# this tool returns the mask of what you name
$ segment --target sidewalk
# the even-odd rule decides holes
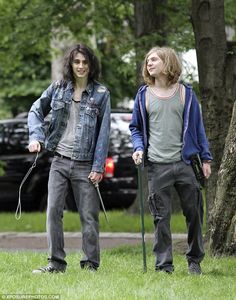
[[[47,244],[46,233],[38,233],[16,232],[4,232],[0,234],[0,250],[26,250],[43,251],[47,251]],[[140,233],[120,233],[100,232],[100,245],[101,249],[107,249],[116,247],[124,245],[136,245],[142,242]],[[82,243],[81,233],[69,232],[65,232],[64,236],[65,238],[65,249],[67,252],[71,251],[75,251],[81,249]],[[172,234],[173,244],[181,242],[182,245],[184,241],[186,243],[187,234]],[[147,233],[145,236],[145,241],[152,243],[154,239],[154,235]]]

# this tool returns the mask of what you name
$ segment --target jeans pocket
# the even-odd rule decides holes
[[[158,212],[155,202],[155,195],[154,193],[148,196],[148,205],[150,212],[152,216],[156,216],[158,213]]]
[[[156,194],[154,193],[150,195],[149,195],[148,199],[148,203],[149,209],[151,213],[152,216],[159,218],[164,216],[165,209],[162,203],[162,201],[160,197]]]

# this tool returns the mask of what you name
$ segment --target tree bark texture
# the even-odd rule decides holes
[[[216,193],[217,175],[220,166],[224,148],[225,140],[227,134],[232,113],[232,109],[236,94],[236,57],[233,45],[228,45],[226,40],[224,14],[224,0],[192,0],[192,19],[197,55],[199,75],[199,80],[203,117],[207,135],[210,145],[210,149],[213,155],[212,174],[207,183],[207,214],[209,219],[210,213],[213,207]]]
[[[137,38],[141,38],[141,37],[150,35],[150,34],[158,32],[159,34],[159,40],[155,42],[161,43],[165,42],[166,34],[164,30],[166,18],[166,16],[163,10],[164,5],[168,2],[165,0],[135,0],[134,5],[135,20],[136,36]]]
[[[135,44],[136,52],[136,56],[137,74],[140,75],[140,67],[145,55],[152,47],[157,46],[162,46],[166,44],[166,37],[167,35],[165,27],[166,19],[166,11],[165,7],[167,4],[167,0],[135,0],[134,3],[135,30],[135,35],[136,39]],[[140,81],[138,77],[137,79],[138,83]]]
[[[235,100],[234,107],[230,127],[227,135],[222,163],[220,167],[218,178],[217,186],[216,197],[214,204],[212,223],[210,235],[210,250],[213,255],[221,255],[223,254],[236,255],[236,102]]]

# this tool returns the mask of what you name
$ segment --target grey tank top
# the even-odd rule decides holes
[[[72,100],[72,101],[70,109],[69,116],[66,128],[60,140],[56,149],[56,153],[57,152],[67,157],[72,157],[73,147],[74,145],[76,128],[79,122],[80,104],[80,102]]]
[[[149,119],[149,135],[148,158],[151,162],[160,163],[169,163],[179,161],[181,160],[182,139],[183,123],[184,100],[181,96],[181,89],[185,87],[179,84],[174,94],[169,97],[158,97],[148,86],[146,93],[146,103]]]

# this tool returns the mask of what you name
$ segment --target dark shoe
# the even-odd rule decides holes
[[[189,274],[194,275],[201,275],[202,273],[200,264],[195,262],[189,262],[188,265]]]
[[[55,267],[48,265],[49,266],[39,268],[32,271],[33,274],[49,273],[61,273],[59,272],[63,273],[66,271],[64,270],[60,270],[55,268]]]
[[[90,262],[86,262],[80,266],[82,267],[80,268],[87,270],[91,272],[96,272],[97,271],[97,267],[95,266]]]

